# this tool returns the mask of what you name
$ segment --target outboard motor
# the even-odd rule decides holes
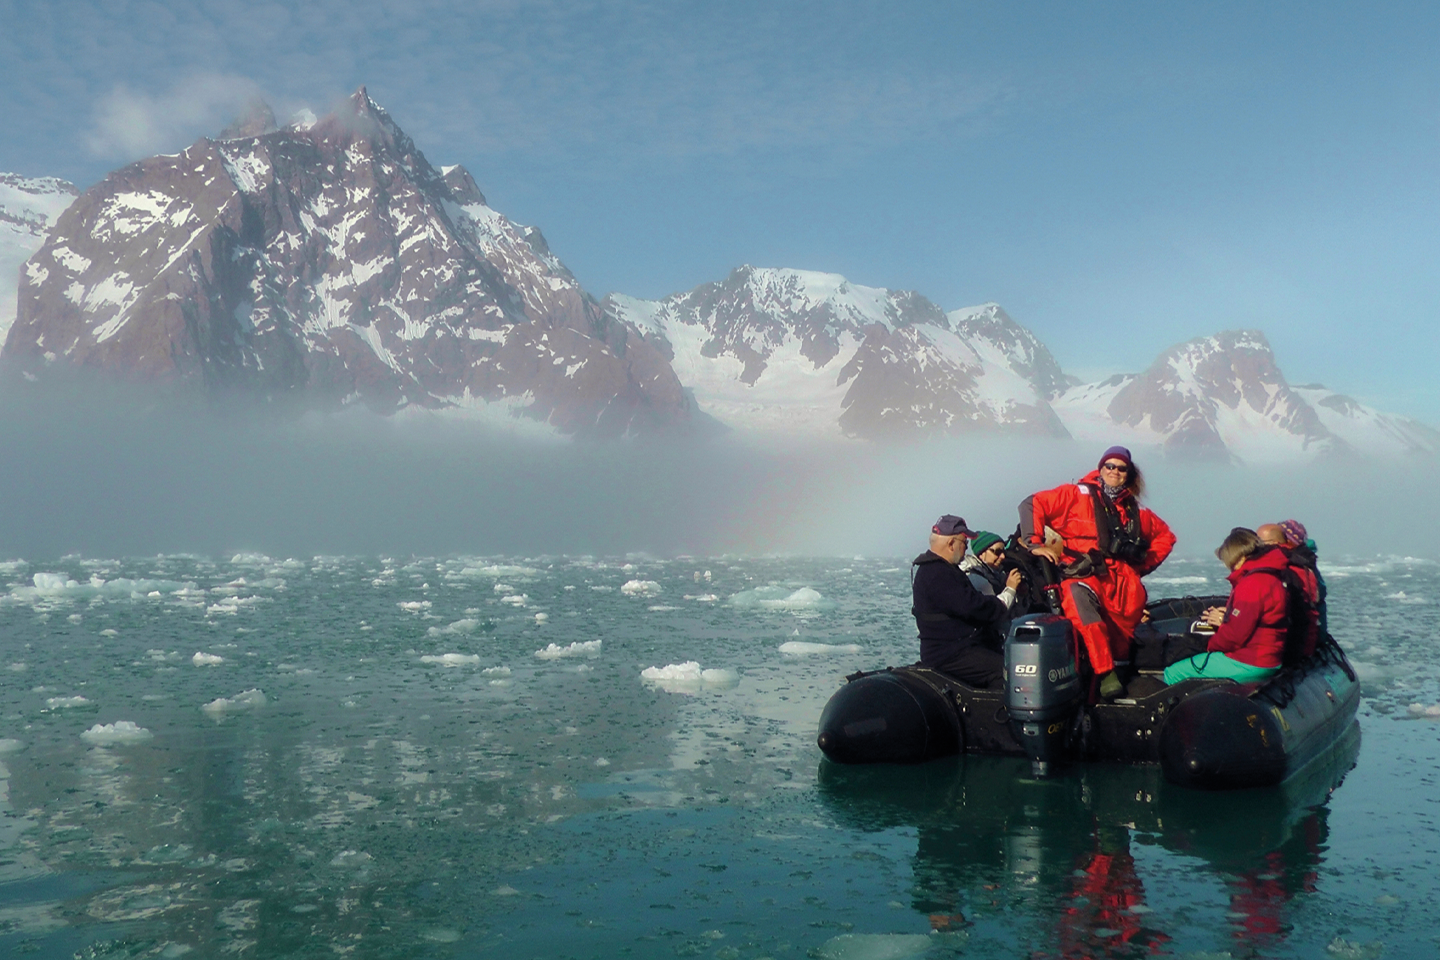
[[[1073,715],[1082,700],[1083,691],[1073,653],[1071,628],[1066,618],[1052,614],[1038,614],[1016,618],[1005,644],[1006,684],[1006,706],[1012,733],[1031,759],[1033,772],[1036,777],[1048,776],[1051,763],[1062,756],[1066,748]]]

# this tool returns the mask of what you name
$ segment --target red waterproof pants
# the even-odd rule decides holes
[[[1062,608],[1084,646],[1095,674],[1102,675],[1112,671],[1117,660],[1130,661],[1135,629],[1143,615],[1147,593],[1138,573],[1129,564],[1107,559],[1103,575],[1064,580],[1061,587]]]

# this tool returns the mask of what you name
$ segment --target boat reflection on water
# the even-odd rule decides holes
[[[1042,929],[1026,931],[1034,958],[1136,955],[1169,951],[1165,912],[1151,909],[1134,847],[1152,844],[1174,856],[1176,871],[1196,897],[1214,898],[1216,880],[1224,887],[1229,902],[1210,903],[1228,918],[1228,951],[1242,957],[1285,938],[1288,906],[1293,897],[1314,890],[1327,838],[1327,799],[1354,765],[1361,739],[1354,723],[1329,752],[1279,787],[1213,793],[1168,784],[1157,766],[1087,765],[1042,781],[1023,778],[1028,762],[1017,758],[970,756],[911,767],[820,764],[819,789],[829,812],[847,827],[863,831],[918,829],[911,903],[938,930],[954,929],[984,917],[1018,913],[1034,917]]]

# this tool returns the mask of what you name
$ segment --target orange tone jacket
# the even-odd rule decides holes
[[[1090,490],[1102,488],[1098,469],[1088,474],[1079,481],[1036,493],[1027,499],[1028,511],[1022,503],[1021,518],[1022,535],[1032,544],[1042,544],[1044,527],[1049,526],[1064,538],[1066,551],[1073,554],[1083,554],[1098,548],[1098,531],[1095,507]],[[1147,542],[1147,548],[1142,561],[1132,565],[1142,576],[1159,567],[1173,549],[1176,539],[1167,524],[1147,508],[1139,505],[1128,491],[1116,498],[1115,504],[1123,519],[1129,520],[1132,511],[1138,509],[1140,532]]]

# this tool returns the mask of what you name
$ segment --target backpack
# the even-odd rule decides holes
[[[1287,601],[1284,621],[1285,637],[1282,655],[1282,667],[1294,667],[1306,659],[1306,645],[1312,630],[1318,635],[1319,612],[1318,605],[1309,596],[1304,583],[1297,572],[1288,565],[1284,570],[1257,569],[1253,572],[1277,576],[1285,589]]]

